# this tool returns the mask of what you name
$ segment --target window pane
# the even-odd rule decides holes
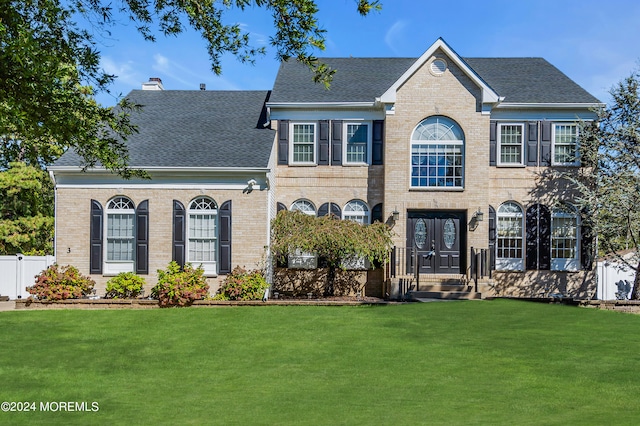
[[[134,214],[125,213],[107,214],[107,261],[133,261],[134,230]]]
[[[577,126],[573,124],[563,125],[565,124],[556,124],[555,127],[554,152],[554,163],[574,163],[577,158]]]
[[[315,136],[314,138],[315,126],[312,124],[294,124],[293,129],[293,162],[314,162],[314,150]]]
[[[367,160],[368,124],[347,124],[347,162],[365,163]]]
[[[412,186],[458,187],[462,186],[463,171],[462,144],[450,145],[436,145],[412,144]],[[434,177],[438,179],[420,179],[427,176]]]

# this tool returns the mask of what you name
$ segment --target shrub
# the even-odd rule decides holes
[[[34,285],[27,288],[28,292],[36,297],[40,300],[59,300],[79,298],[90,294],[94,287],[95,283],[90,277],[82,275],[77,268],[69,265],[60,267],[56,264],[53,264],[36,276],[36,281]]]
[[[266,281],[262,272],[257,270],[248,271],[237,265],[225,279],[220,289],[220,297],[216,296],[217,299],[228,300],[257,300],[262,299],[265,291],[269,285]]]
[[[166,270],[158,270],[158,284],[152,288],[152,297],[156,298],[159,302],[159,307],[184,306],[192,305],[193,301],[203,299],[208,295],[209,287],[203,274],[203,268],[199,267],[194,269],[191,264],[187,263],[182,270],[175,261],[171,261]]]
[[[131,272],[123,272],[112,278],[107,282],[106,289],[106,298],[135,298],[141,293],[146,282],[144,278]]]

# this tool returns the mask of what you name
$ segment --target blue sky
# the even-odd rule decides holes
[[[320,57],[418,57],[440,36],[462,57],[543,57],[603,102],[609,101],[608,89],[640,66],[640,2],[636,0],[447,0],[382,0],[383,10],[362,18],[356,11],[356,0],[318,0],[320,25],[326,30],[326,50],[314,53]],[[230,11],[226,15],[229,22],[238,22],[250,34],[255,46],[267,46],[267,55],[257,59],[255,66],[240,63],[232,57],[224,57],[222,76],[212,74],[205,46],[199,35],[191,31],[174,38],[159,37],[156,43],[145,42],[131,25],[114,27],[111,39],[102,38],[98,47],[102,54],[102,65],[105,70],[118,76],[113,92],[125,95],[152,77],[161,77],[165,89],[198,90],[200,83],[205,83],[208,90],[240,90],[271,89],[279,66],[273,49],[268,46],[269,37],[274,33],[270,15],[259,9],[251,9],[244,12]],[[100,95],[97,100],[106,105],[112,105],[117,101],[112,96]]]

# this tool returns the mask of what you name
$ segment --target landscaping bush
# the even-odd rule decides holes
[[[208,295],[209,287],[203,274],[204,271],[202,267],[194,268],[188,262],[182,269],[175,261],[171,261],[166,270],[158,270],[158,284],[152,288],[152,297],[158,300],[160,307],[183,306],[191,305],[193,301],[203,299]]]
[[[80,298],[91,293],[95,283],[90,277],[82,275],[77,268],[70,265],[60,267],[56,264],[50,266],[35,277],[36,281],[34,285],[27,288],[28,292],[36,297],[40,300],[59,300]]]
[[[220,294],[215,296],[217,300],[257,300],[262,299],[265,291],[269,286],[262,272],[258,270],[248,271],[240,266],[236,266],[231,273],[226,278],[220,288]]]
[[[135,298],[141,293],[146,282],[144,278],[131,272],[123,272],[112,278],[107,282],[106,289],[106,298]]]

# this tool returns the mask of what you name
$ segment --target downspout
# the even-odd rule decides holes
[[[53,246],[54,251],[53,253],[55,261],[53,262],[57,261],[57,222],[58,216],[57,212],[58,202],[57,183],[53,171],[49,171],[49,176],[54,186],[54,231]]]

